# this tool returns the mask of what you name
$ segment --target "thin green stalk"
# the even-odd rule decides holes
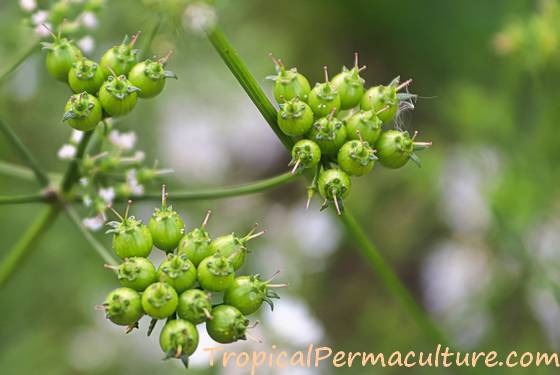
[[[69,192],[72,187],[76,182],[79,178],[79,164],[84,155],[87,148],[89,142],[94,132],[95,131],[90,131],[84,133],[82,138],[78,146],[75,158],[72,161],[68,167],[63,177],[61,184],[61,192],[65,193]]]
[[[9,196],[0,196],[0,205],[12,204],[16,204],[35,203],[40,202],[45,203],[46,199],[45,195],[40,193],[34,194],[21,195]]]
[[[252,194],[272,189],[294,180],[297,176],[288,172],[274,177],[258,181],[237,186],[211,189],[204,189],[188,191],[183,191],[169,192],[168,197],[169,199],[174,201],[201,200],[208,200],[239,196]],[[149,193],[139,196],[131,197],[131,199],[136,201],[147,200],[156,200],[161,199],[161,192],[156,193]]]
[[[16,134],[4,121],[0,120],[0,129],[4,134],[8,140],[24,160],[27,165],[31,168],[37,180],[42,187],[48,186],[50,182],[49,178],[47,174],[39,164],[31,152],[23,143]]]
[[[18,266],[22,264],[26,257],[30,256],[30,250],[34,248],[35,244],[44,232],[53,224],[55,219],[60,211],[60,207],[56,205],[50,205],[42,210],[35,220],[19,240],[8,252],[0,264],[0,288],[4,286],[6,283],[13,275]]]
[[[27,168],[17,165],[6,162],[0,161],[0,174],[2,175],[14,177],[21,179],[30,181],[34,181],[34,176],[33,171]]]
[[[12,73],[30,56],[37,50],[38,50],[40,45],[40,41],[38,40],[31,45],[28,49],[24,50],[18,58],[8,68],[4,69],[2,73],[0,73],[0,84],[2,84],[7,77]]]
[[[154,40],[157,34],[158,33],[162,23],[162,14],[158,15],[157,20],[151,30],[146,39],[142,48],[143,54],[145,58],[149,58],[151,56],[150,53],[151,47]]]
[[[277,111],[248,69],[236,51],[227,39],[223,32],[217,26],[207,31],[207,35],[210,41],[225,63],[239,82],[250,98],[259,110],[274,132],[284,145],[290,150],[294,143],[292,139],[281,131],[277,124]]]
[[[346,209],[346,214],[339,217],[350,235],[355,238],[359,248],[369,261],[373,268],[379,275],[384,284],[411,315],[417,323],[435,343],[440,344],[447,342],[436,325],[416,302],[411,294],[397,276],[396,272],[387,264],[379,251],[369,240],[366,235]],[[290,149],[293,141],[281,132],[276,122],[277,117],[275,108],[269,100],[233,47],[219,28],[216,26],[206,32],[210,41],[231,71],[248,94],[270,126],[286,147]]]
[[[442,332],[425,313],[423,309],[418,305],[410,293],[399,279],[396,273],[387,263],[377,248],[369,240],[366,235],[353,216],[346,209],[344,214],[340,216],[341,220],[344,224],[347,231],[350,236],[361,249],[364,256],[368,259],[378,275],[391,292],[408,311],[413,316],[415,320],[430,337],[435,343],[439,343],[444,346],[447,345],[447,341]]]
[[[115,259],[110,253],[101,243],[97,241],[91,233],[84,227],[82,222],[78,214],[72,206],[66,205],[65,210],[68,216],[72,222],[84,237],[91,246],[104,261],[108,264],[116,266],[118,263]]]

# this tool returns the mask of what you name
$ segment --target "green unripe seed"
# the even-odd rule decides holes
[[[179,293],[191,288],[195,285],[197,278],[197,272],[195,267],[185,254],[168,254],[166,259],[159,265],[158,272],[159,280],[167,283],[170,285]]]
[[[154,244],[156,247],[168,253],[177,248],[184,234],[185,224],[178,213],[173,210],[172,206],[167,206],[167,194],[165,185],[162,186],[162,204],[161,208],[156,208],[148,223],[148,227],[152,236]]]
[[[152,98],[160,94],[164,89],[167,78],[177,78],[177,76],[173,73],[164,69],[164,64],[167,59],[158,61],[146,60],[135,65],[130,71],[128,75],[128,78],[132,85],[139,88],[138,96],[141,98]]]
[[[374,111],[382,122],[386,123],[394,118],[398,110],[400,101],[397,96],[397,91],[395,85],[384,86],[380,85],[378,86],[372,87],[365,92],[360,102],[361,109]]]
[[[299,141],[293,146],[291,154],[292,158],[290,165],[294,165],[293,173],[295,173],[298,168],[306,169],[316,167],[320,161],[321,157],[321,150],[319,146],[314,142],[310,140],[304,139]]]
[[[44,43],[43,48],[48,50],[46,58],[46,64],[49,74],[59,81],[64,82],[68,82],[68,75],[74,63],[75,63],[84,57],[80,49],[73,44],[73,42],[65,38],[55,37],[54,43]]]
[[[215,254],[202,260],[197,269],[199,284],[203,289],[214,292],[220,292],[225,290],[233,282],[235,271],[231,262],[225,257],[216,252]]]
[[[168,321],[162,329],[159,340],[161,348],[168,358],[173,357],[189,356],[195,352],[198,346],[199,340],[198,332],[195,326],[191,323],[185,320],[179,319]]]
[[[344,144],[339,151],[337,159],[339,165],[341,169],[350,175],[361,176],[367,174],[373,168],[375,159],[376,161],[375,151],[370,147],[368,142],[357,140],[351,140]]]
[[[82,93],[71,96],[65,106],[65,112],[63,116],[63,122],[67,122],[72,128],[82,131],[91,131],[97,126],[102,119],[103,111],[100,103],[97,98],[85,92]]]
[[[352,115],[346,122],[346,127],[348,139],[353,140],[359,140],[361,135],[362,139],[371,145],[375,145],[381,133],[383,122],[377,117],[373,111],[367,111],[362,110]]]
[[[365,91],[364,85],[365,81],[359,74],[363,68],[359,68],[358,63],[357,52],[355,55],[355,63],[352,69],[343,68],[342,72],[338,74],[332,79],[332,83],[340,95],[340,108],[343,110],[351,109],[358,105]]]
[[[343,199],[347,197],[349,193],[351,184],[350,182],[350,178],[347,173],[339,169],[327,169],[329,170],[322,171],[319,176],[318,183],[319,192],[322,197],[330,201],[337,199]]]
[[[182,293],[179,297],[179,301],[177,311],[178,316],[182,319],[187,320],[196,325],[213,318],[210,314],[212,307],[211,301],[209,295],[204,291],[197,289],[190,289]]]
[[[186,254],[188,259],[197,267],[203,259],[213,255],[211,246],[211,239],[205,228],[211,212],[209,210],[200,228],[196,228],[185,234],[179,243],[177,251],[180,254]]]
[[[152,284],[146,289],[142,295],[142,307],[146,314],[155,319],[163,319],[169,317],[175,312],[178,305],[178,295],[174,288],[168,284],[163,282],[158,282],[153,284]]]
[[[117,77],[113,76],[109,76],[107,80],[101,87],[99,91],[99,100],[104,110],[112,117],[120,117],[125,115],[132,111],[136,104],[137,100],[137,93],[139,89],[133,86],[123,74]]]
[[[277,73],[275,76],[269,77],[270,79],[274,80],[273,94],[277,102],[280,103],[291,100],[295,98],[299,98],[304,101],[307,101],[309,93],[311,89],[308,81],[305,76],[297,72],[297,68],[286,69],[283,63],[279,60],[270,55],[275,64]]]
[[[409,159],[413,160],[416,164],[420,166],[420,161],[414,151],[426,149],[431,146],[431,142],[415,142],[416,132],[412,138],[407,131],[389,130],[382,133],[376,145],[379,161],[383,166],[394,169],[400,168],[406,164]]]
[[[105,77],[109,77],[113,73],[118,76],[128,74],[137,62],[137,57],[138,51],[133,48],[140,33],[136,33],[130,40],[127,35],[121,44],[114,46],[104,53],[100,61],[100,65],[104,71]]]
[[[232,306],[238,309],[243,315],[250,315],[258,311],[264,302],[266,302],[273,308],[271,298],[280,298],[276,293],[269,290],[269,281],[261,281],[258,275],[237,277],[224,293],[224,303]],[[281,285],[275,287],[285,286],[287,285]]]
[[[311,108],[297,97],[279,105],[281,106],[277,116],[277,121],[280,128],[287,135],[296,137],[304,135],[311,127],[313,123],[313,113]]]
[[[322,118],[316,121],[306,137],[316,143],[320,148],[322,155],[328,156],[332,156],[336,155],[341,146],[344,144],[347,138],[347,132],[343,123],[335,117],[331,115],[331,116]]]
[[[88,59],[83,59],[73,64],[73,65],[68,74],[68,83],[70,87],[75,93],[86,92],[93,95],[97,93],[105,80],[104,74],[101,68],[99,68],[98,64]]]
[[[149,259],[141,257],[132,257],[126,259],[122,264],[118,266],[116,270],[119,281],[123,287],[127,287],[140,292],[144,291],[148,286],[157,281],[157,273],[155,267]]]
[[[102,306],[105,311],[107,319],[118,325],[129,326],[133,325],[143,316],[143,312],[140,294],[132,289],[124,287],[113,290],[108,294]]]
[[[243,237],[238,237],[233,233],[219,237],[213,240],[210,246],[212,254],[219,254],[222,256],[227,258],[234,268],[234,270],[240,269],[244,264],[247,253],[248,253],[247,242],[264,234],[264,231],[254,233],[257,227],[256,224],[248,234]]]
[[[246,338],[246,333],[249,323],[249,322],[239,310],[232,306],[225,305],[221,305],[214,308],[212,312],[213,319],[207,322],[206,327],[208,333],[213,340],[219,343],[225,344],[247,339]]]

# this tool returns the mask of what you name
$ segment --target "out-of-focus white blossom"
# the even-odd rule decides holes
[[[101,198],[104,202],[108,204],[112,203],[114,199],[116,194],[114,189],[113,187],[109,187],[107,188],[101,188],[98,193]]]
[[[77,150],[75,146],[70,144],[65,144],[58,150],[57,155],[58,157],[63,160],[70,160],[74,158],[76,154]]]
[[[27,12],[31,12],[33,11],[37,8],[37,4],[36,0],[19,0],[19,4],[21,9]]]
[[[131,131],[126,133],[122,133],[117,130],[112,130],[109,135],[109,141],[114,145],[123,150],[131,150],[135,145],[137,140],[137,136],[135,132]]]
[[[34,25],[38,26],[42,29],[44,29],[47,33],[48,34],[49,33],[48,29],[43,26],[44,23],[48,28],[51,28],[50,24],[47,24],[46,21],[48,20],[49,14],[48,12],[44,10],[40,10],[35,13],[31,16],[31,20]]]
[[[144,189],[143,185],[140,184],[137,179],[137,171],[134,169],[130,169],[132,170],[127,171],[127,185],[130,191],[133,195],[140,195],[144,194]]]
[[[43,26],[46,25],[49,29],[53,27],[52,26],[50,23],[44,23],[44,25],[42,24],[36,26],[34,30],[35,34],[39,37],[42,38],[46,37],[50,35],[50,33],[48,29]]]
[[[217,20],[217,16],[214,7],[204,2],[196,2],[191,4],[186,8],[183,21],[186,27],[190,28],[193,31],[199,33],[203,32],[207,29],[215,25]]]
[[[93,37],[88,35],[85,36],[78,40],[77,44],[80,49],[85,53],[88,54],[93,52],[95,48],[95,41]]]
[[[81,18],[82,23],[85,27],[89,29],[93,29],[97,27],[98,23],[97,17],[94,12],[89,11],[85,11],[87,12],[82,13]]]
[[[88,195],[84,195],[82,198],[82,200],[83,204],[87,207],[91,207],[93,202],[90,196]]]
[[[105,222],[105,218],[101,214],[94,217],[86,218],[83,219],[83,225],[87,228],[93,231],[97,231],[101,229],[103,226]]]
[[[71,134],[70,140],[72,143],[77,144],[80,142],[82,138],[84,133],[82,131],[76,130],[74,129]]]
[[[89,184],[89,179],[85,177],[83,177],[79,179],[79,181],[80,185],[85,187],[86,186]]]

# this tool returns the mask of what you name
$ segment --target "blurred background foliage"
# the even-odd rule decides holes
[[[421,139],[434,141],[434,147],[423,155],[423,169],[408,164],[399,174],[379,167],[369,177],[356,180],[348,204],[406,284],[458,347],[464,350],[560,351],[560,205],[559,140],[557,127],[560,120],[557,87],[560,82],[560,3],[552,0],[445,1],[381,0],[236,1],[220,0],[216,2],[219,21],[256,77],[271,91],[264,77],[274,70],[266,54],[270,51],[314,80],[321,80],[323,64],[333,72],[352,61],[352,53],[359,50],[368,84],[387,83],[397,75],[414,78],[412,91],[419,94],[416,111],[402,115],[402,128],[420,131]],[[215,210],[210,229],[214,235],[230,231],[245,231],[256,220],[269,230],[266,237],[255,241],[252,263],[271,275],[277,268],[291,285],[273,314],[263,312],[258,334],[265,339],[265,345],[241,344],[232,348],[266,350],[273,344],[287,350],[298,350],[311,342],[349,351],[433,350],[430,342],[382,286],[331,215],[318,212],[318,201],[310,211],[304,211],[305,185],[301,181],[264,194],[221,201],[176,204],[191,226],[197,226],[207,208]],[[169,66],[180,76],[157,100],[145,102],[119,124],[119,129],[135,131],[148,158],[176,171],[168,181],[170,189],[221,185],[249,181],[286,171],[289,157],[206,40],[182,27],[184,0],[108,1],[97,17],[98,26],[86,32],[96,44],[90,56],[97,58],[126,33],[151,29],[161,15],[164,21],[153,43],[153,54],[176,50]],[[33,256],[0,295],[0,366],[5,374],[90,374],[170,374],[184,371],[175,362],[162,362],[155,336],[146,341],[144,330],[125,336],[92,308],[116,282],[69,222],[63,216],[37,246]],[[60,121],[69,89],[47,76],[42,53],[36,53],[0,87],[0,112],[50,171],[62,171],[67,162],[57,159],[57,151],[71,133]],[[4,70],[36,37],[17,1],[0,2],[0,67]],[[38,210],[37,205],[0,206],[1,257],[18,238]],[[35,191],[35,184],[0,176],[1,195]],[[204,353],[193,360],[193,373],[218,374],[220,370],[208,368]],[[5,140],[0,138],[0,160],[19,162]],[[402,369],[367,370],[343,368],[336,373],[403,373]],[[290,370],[286,374],[330,374],[331,368]],[[531,368],[511,373],[553,374],[557,369]],[[147,219],[153,205],[137,204],[136,215]],[[409,373],[432,374],[434,369],[412,369]],[[97,235],[109,247],[107,236]],[[204,337],[200,347],[211,345]],[[224,374],[243,373],[225,369]]]

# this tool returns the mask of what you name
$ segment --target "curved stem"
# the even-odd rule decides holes
[[[60,211],[60,207],[56,205],[49,205],[48,207],[44,208],[22,237],[19,240],[8,252],[0,264],[0,288],[4,286],[7,281],[12,277],[16,269],[25,259],[30,254],[30,250],[34,248],[37,241],[41,236],[52,224]]]
[[[288,172],[281,175],[255,182],[232,187],[194,190],[190,191],[185,191],[169,192],[167,197],[171,200],[176,201],[185,200],[206,200],[226,198],[252,194],[268,190],[279,186],[294,180],[297,176]],[[147,200],[154,200],[161,199],[161,193],[157,193],[148,193],[141,196],[134,196],[129,198],[136,201]]]
[[[411,315],[417,323],[434,342],[440,344],[447,342],[434,322],[430,319],[426,313],[415,301],[411,294],[397,276],[394,270],[387,264],[379,251],[369,240],[366,235],[346,209],[346,214],[339,216],[345,225],[347,231],[355,240],[363,254],[369,260],[372,267],[379,275],[382,281],[395,297]],[[207,31],[208,38],[231,71],[248,94],[270,126],[284,144],[289,150],[294,142],[281,132],[276,122],[277,117],[275,108],[270,102],[233,47],[219,28],[216,26]]]
[[[72,206],[66,205],[65,210],[68,216],[72,222],[84,237],[91,246],[104,261],[106,263],[113,266],[117,266],[119,264],[115,259],[105,247],[98,241],[94,237],[83,225],[78,214]]]
[[[34,194],[21,195],[11,196],[0,196],[0,205],[13,204],[35,203],[39,202],[46,203],[46,197],[40,193]]]
[[[69,192],[73,185],[79,178],[79,163],[83,157],[85,153],[88,144],[94,132],[94,130],[84,133],[82,138],[78,146],[75,158],[72,161],[68,167],[63,177],[61,184],[61,192],[65,193]]]
[[[447,345],[447,341],[443,334],[430,318],[426,315],[400,280],[395,272],[387,263],[379,251],[369,240],[353,216],[347,210],[340,218],[350,236],[362,250],[362,254],[367,258],[383,282],[403,306],[405,306],[408,312],[413,315],[414,319],[431,338],[436,343],[442,344],[442,346]]]
[[[0,129],[4,134],[8,140],[24,160],[27,165],[31,168],[37,180],[42,187],[48,186],[50,182],[49,178],[47,174],[42,168],[31,152],[18,137],[15,133],[4,121],[0,120]]]
[[[0,74],[0,84],[2,84],[7,77],[12,73],[30,56],[37,50],[38,50],[40,45],[40,41],[38,40],[31,45],[28,49],[24,50],[14,63],[13,63]]]
[[[162,14],[158,15],[157,20],[144,42],[142,49],[144,57],[144,58],[148,58],[150,57],[149,53],[151,49],[152,45],[153,42],[162,24]]]

